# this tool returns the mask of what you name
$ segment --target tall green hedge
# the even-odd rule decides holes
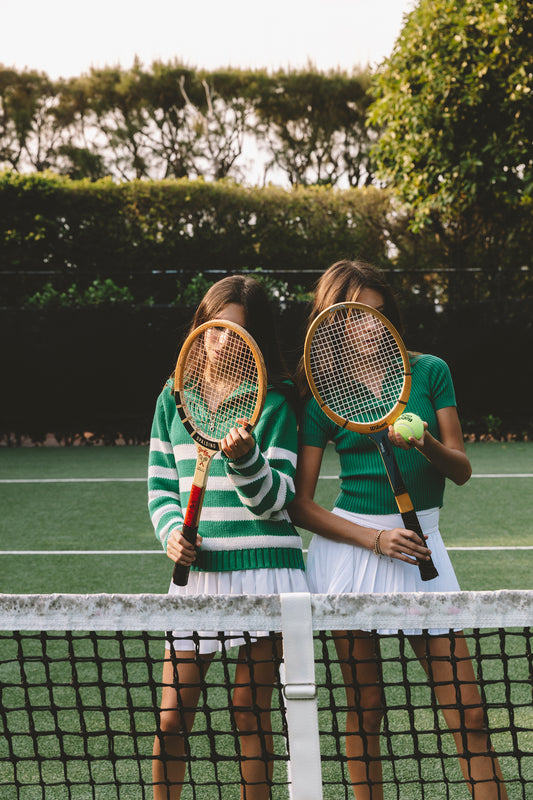
[[[375,188],[340,191],[321,187],[299,187],[289,191],[278,187],[250,188],[227,181],[212,183],[182,179],[153,182],[72,181],[50,174],[19,175],[4,172],[0,177],[0,270],[55,273],[58,279],[113,277],[117,283],[153,275],[154,271],[171,270],[190,272],[271,269],[285,271],[321,270],[338,257],[363,257],[378,265],[388,266],[389,195]]]
[[[530,266],[517,261],[512,268],[486,271],[484,250],[458,266],[435,233],[425,231],[416,235],[409,228],[409,218],[387,191],[373,187],[342,190],[328,187],[248,187],[229,181],[207,182],[200,180],[135,181],[119,184],[107,179],[94,182],[72,180],[52,174],[22,175],[6,172],[0,174],[0,306],[21,307],[26,299],[47,286],[64,293],[74,285],[81,295],[97,281],[111,281],[132,293],[134,304],[150,301],[164,305],[177,298],[176,281],[186,285],[196,274],[210,272],[212,277],[243,270],[271,272],[310,288],[318,274],[338,258],[362,258],[386,270],[405,297],[440,303],[525,297],[530,283]]]

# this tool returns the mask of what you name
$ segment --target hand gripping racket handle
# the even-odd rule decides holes
[[[416,533],[420,538],[422,543],[427,547],[427,544],[425,539],[417,516],[414,510],[401,512],[402,519],[406,528]],[[438,577],[438,572],[431,558],[429,561],[419,561],[418,563],[421,579],[424,581],[432,580],[433,578]]]
[[[172,580],[177,586],[186,586],[189,578],[190,566],[185,566],[176,562],[173,573]],[[198,526],[189,527],[185,523],[182,529],[182,533],[189,543],[195,545],[197,536]]]
[[[383,461],[396,502],[406,528],[416,533],[419,537],[422,544],[427,547],[426,542],[415,510],[406,488],[395,457],[392,446],[388,438],[388,433],[386,429],[369,435],[376,445]],[[432,560],[427,561],[418,561],[420,575],[423,581],[428,581],[438,576],[438,572]]]
[[[183,536],[194,546],[196,542],[199,520],[205,492],[205,482],[204,485],[193,484],[191,491],[182,529]],[[172,581],[179,586],[186,586],[189,578],[190,566],[185,566],[176,562],[173,573]],[[205,474],[205,481],[207,478],[207,468]]]

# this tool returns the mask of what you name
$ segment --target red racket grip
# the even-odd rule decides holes
[[[196,542],[198,527],[198,523],[203,502],[204,492],[204,488],[193,483],[182,529],[182,533],[188,542],[195,546]],[[190,566],[185,566],[176,562],[173,573],[172,580],[178,586],[186,586],[189,578]]]
[[[425,539],[417,516],[414,510],[401,512],[402,519],[406,528],[415,532],[419,537],[423,546],[428,547]],[[421,579],[424,581],[428,581],[438,577],[438,572],[431,558],[429,561],[419,561],[418,563]]]

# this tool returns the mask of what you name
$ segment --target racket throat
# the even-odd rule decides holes
[[[384,465],[393,492],[400,512],[413,510],[413,506],[409,496],[401,473],[392,449],[393,447],[388,438],[388,429],[375,434],[368,434],[378,449]]]
[[[197,443],[197,460],[190,493],[186,511],[184,517],[184,524],[188,530],[197,530],[202,508],[209,471],[214,451],[206,449],[201,445]]]

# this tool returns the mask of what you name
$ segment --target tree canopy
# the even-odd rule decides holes
[[[471,239],[482,237],[486,244],[486,258],[501,265],[506,253],[517,258],[516,242],[530,225],[533,194],[533,18],[530,0],[462,0],[421,0],[408,16],[392,53],[374,76],[374,101],[369,113],[370,122],[381,131],[374,152],[377,177],[394,186],[400,197],[413,208],[415,228],[432,225],[463,250]]]
[[[0,65],[0,166],[19,172],[52,170],[77,179],[85,177],[95,180],[109,175],[118,180],[181,178],[216,180],[228,177],[241,181],[252,172],[260,177],[262,164],[266,184],[273,169],[288,185],[327,185],[364,186],[371,182],[372,171],[368,153],[373,131],[365,125],[370,77],[366,72],[350,75],[341,71],[324,74],[310,67],[304,70],[274,73],[228,69],[208,72],[173,63],[154,62],[148,69],[136,60],[131,68],[107,67],[67,80],[50,81],[45,74],[10,69]]]

